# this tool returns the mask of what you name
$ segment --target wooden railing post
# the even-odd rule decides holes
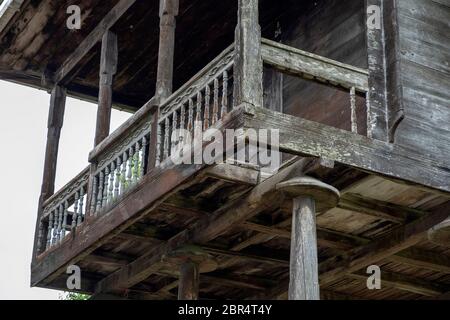
[[[152,120],[151,125],[151,129],[149,145],[149,149],[147,163],[147,168],[146,172],[148,172],[154,168],[159,164],[157,159],[159,159],[160,146],[159,119],[159,115],[160,111],[159,106],[159,99],[155,98],[148,103],[153,104],[150,112],[150,116]]]
[[[101,54],[100,73],[99,96],[97,117],[95,139],[95,147],[109,135],[112,103],[112,92],[113,78],[117,70],[118,55],[117,40],[117,36],[109,30],[103,35]]]
[[[159,49],[158,62],[157,79],[156,96],[165,99],[172,94],[173,86],[174,45],[175,41],[176,16],[178,15],[179,5],[179,0],[160,0],[160,32]]]
[[[33,252],[33,263],[38,253],[38,248],[42,249],[42,244],[38,244],[39,232],[45,233],[45,230],[40,230],[40,220],[42,215],[43,203],[54,194],[56,171],[60,136],[64,118],[66,98],[66,89],[60,86],[55,86],[51,93],[51,97],[48,120],[48,128],[46,148],[41,193],[38,206],[38,210],[35,233],[35,238]],[[41,240],[45,238],[41,236]]]
[[[261,53],[261,29],[259,25],[259,19],[258,0],[239,0],[238,17],[238,22],[235,34],[235,49],[234,88],[234,105],[248,104],[259,107],[263,107],[263,63]]]

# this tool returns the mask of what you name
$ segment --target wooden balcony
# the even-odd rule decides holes
[[[276,188],[277,184],[301,173],[321,180],[339,190],[342,197],[337,207],[318,214],[317,223],[320,280],[323,298],[407,298],[436,297],[449,291],[450,283],[436,279],[449,273],[449,259],[439,255],[446,248],[432,245],[424,236],[430,228],[446,219],[450,211],[449,192],[450,171],[447,164],[432,162],[400,147],[371,138],[372,119],[367,70],[360,69],[264,39],[261,47],[263,62],[281,72],[348,92],[349,123],[352,130],[348,131],[245,103],[237,104],[234,99],[234,45],[227,49],[170,97],[163,101],[151,100],[90,153],[90,166],[43,204],[37,239],[38,255],[32,270],[31,285],[65,290],[67,265],[77,264],[82,270],[82,292],[98,295],[106,293],[128,298],[169,299],[176,297],[180,260],[203,257],[211,264],[201,270],[200,296],[206,298],[285,298],[289,277],[289,247],[292,200]],[[171,158],[178,144],[184,144],[183,137],[171,134],[181,127],[192,133],[197,125],[204,131],[213,128],[223,131],[227,129],[242,129],[243,137],[251,129],[278,129],[280,140],[278,146],[284,161],[275,173],[264,175],[261,167],[252,163],[239,163],[230,159],[220,164],[174,164]],[[385,266],[387,276],[383,281],[384,290],[379,292],[364,291],[364,268],[375,263]],[[356,98],[365,100],[368,128],[364,135],[358,129]],[[421,277],[411,276],[418,267],[434,273]]]

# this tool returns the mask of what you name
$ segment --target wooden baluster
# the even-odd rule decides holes
[[[37,254],[39,255],[42,251],[42,245],[44,229],[44,225],[41,218],[39,225],[37,248]]]
[[[77,225],[78,213],[79,199],[80,195],[78,191],[75,193],[74,200],[74,210],[72,218],[72,223],[71,227],[73,230],[75,229]]]
[[[104,184],[103,197],[102,206],[103,208],[107,206],[108,202],[109,183],[109,178],[110,170],[108,166],[105,169]]]
[[[104,174],[102,169],[99,174],[99,182],[97,200],[97,210],[95,211],[100,211],[102,207],[103,199],[104,178]]]
[[[155,166],[158,167],[161,163],[161,154],[162,132],[161,126],[159,123],[157,126],[157,140],[156,151],[156,155]]]
[[[132,183],[133,174],[134,156],[134,152],[133,147],[130,147],[129,152],[128,167],[127,180],[127,184],[128,188],[131,187]]]
[[[169,156],[169,150],[170,132],[170,121],[168,115],[165,120],[165,128],[164,143],[163,160],[167,159]]]
[[[177,147],[177,142],[176,131],[178,128],[178,124],[177,113],[175,110],[173,113],[172,129],[171,140],[171,155],[173,155],[174,154]]]
[[[227,114],[228,110],[228,73],[229,72],[225,71],[223,73],[223,79],[222,98],[221,115],[221,119]]]
[[[58,229],[59,211],[57,207],[54,211],[53,232],[52,245],[54,245],[57,243],[58,239]]]
[[[61,241],[62,227],[63,221],[64,209],[61,203],[58,207],[58,217],[57,234],[57,242],[59,242]]]
[[[210,97],[211,93],[210,92],[210,88],[209,83],[207,86],[206,84],[205,95],[205,104],[203,130],[205,131],[209,129],[210,125]]]
[[[199,132],[199,130],[202,130],[202,93],[199,91],[197,94],[197,104],[195,122],[195,127],[194,132]]]
[[[135,153],[133,159],[134,161],[133,165],[134,169],[133,176],[133,184],[136,184],[138,180],[139,176],[140,169],[139,166],[139,162],[140,146],[139,142],[136,142],[135,147]]]
[[[356,92],[355,87],[352,87],[350,91],[351,112],[351,129],[353,133],[358,133],[357,123],[356,104]]]
[[[96,210],[97,199],[98,193],[98,177],[96,176],[94,176],[93,181],[92,195],[91,204],[91,211],[93,214]]]
[[[64,213],[62,227],[61,240],[63,240],[64,239],[66,235],[67,221],[68,214],[69,202],[66,200],[64,204],[63,210]]]
[[[145,174],[145,169],[146,157],[148,142],[148,140],[146,136],[144,136],[142,140],[142,144],[141,159],[140,177],[141,179]]]
[[[123,194],[127,188],[127,163],[128,159],[127,152],[125,152],[122,156],[122,165],[121,184],[121,194]]]
[[[109,186],[108,191],[108,203],[109,203],[113,202],[115,179],[115,170],[116,170],[115,166],[115,162],[113,161],[110,166]]]
[[[213,106],[212,125],[213,125],[218,122],[219,117],[218,112],[219,114],[219,81],[216,77],[216,79],[214,79],[214,91]]]
[[[48,218],[48,223],[47,238],[46,249],[50,248],[50,247],[52,243],[52,237],[53,219],[53,212],[51,212]]]
[[[116,200],[119,196],[120,192],[120,187],[121,169],[121,159],[119,156],[116,160],[117,165],[116,172],[115,182],[114,191],[114,197]]]
[[[182,148],[184,144],[185,138],[184,133],[185,135],[186,117],[186,111],[185,104],[182,104],[181,108],[180,125],[179,145],[180,147],[180,155],[181,157]]]
[[[84,219],[83,220],[84,214],[84,198],[85,194],[84,187],[82,187],[80,191],[79,209],[79,211],[77,219],[77,226],[80,226],[82,223]]]

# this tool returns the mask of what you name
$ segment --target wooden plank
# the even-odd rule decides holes
[[[347,165],[378,175],[407,183],[428,187],[430,192],[437,192],[445,197],[449,197],[450,187],[450,163],[441,163],[425,158],[402,147],[371,139],[353,133],[285,114],[278,113],[265,109],[248,106],[242,106],[245,111],[245,128],[259,129],[275,128],[280,130],[280,151],[302,156],[312,156],[324,158]]]
[[[115,24],[137,0],[120,0],[105,16],[99,23],[83,41],[72,54],[68,57],[55,74],[55,78],[54,80],[56,84],[62,84],[70,82],[73,78],[75,69],[84,56],[100,41],[105,33],[112,28]]]
[[[292,224],[291,250],[290,259],[290,267],[289,300],[320,300],[320,295],[318,275],[318,259],[316,233],[316,223],[315,200],[310,197],[298,197],[293,199]]]
[[[188,262],[183,263],[180,269],[180,273],[178,293],[178,300],[198,300],[199,296],[199,268],[197,264],[191,261],[186,261]]]
[[[326,58],[320,56],[269,40],[263,38],[261,51],[264,62],[281,71],[291,74],[295,74],[325,82],[342,87],[346,89],[350,89],[354,87],[360,92],[365,94],[368,90],[368,71],[360,68],[355,67]]]
[[[449,289],[444,286],[435,284],[413,277],[408,276],[401,274],[382,271],[381,276],[381,283],[382,287],[388,287],[410,292],[421,295],[426,296],[436,296],[440,295],[444,293]],[[365,284],[368,275],[363,273],[356,273],[348,276],[350,278],[363,281]]]
[[[401,252],[400,252],[395,255],[388,258],[388,260],[396,263],[400,263],[408,265],[419,268],[422,268],[448,274],[450,274],[450,257],[444,254],[438,254],[434,252],[424,250],[416,248],[410,248]]]

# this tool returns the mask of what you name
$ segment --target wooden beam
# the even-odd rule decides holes
[[[55,78],[54,80],[56,84],[66,84],[72,80],[74,76],[75,69],[79,63],[83,58],[102,38],[105,33],[112,28],[115,24],[128,10],[137,0],[120,0],[104,17],[100,22],[83,41],[72,54],[68,57],[55,74]]]
[[[367,245],[361,246],[352,250],[343,257],[341,261],[337,262],[334,258],[321,264],[319,268],[321,271],[320,282],[322,286],[333,282],[344,276],[357,271],[367,266],[378,262],[410,247],[421,241],[428,230],[435,225],[447,218],[450,207],[450,201],[437,207],[431,212],[418,220],[397,228],[386,235],[373,241]]]
[[[380,141],[369,139],[363,136],[290,115],[274,112],[266,109],[253,107],[244,105],[245,128],[258,129],[276,128],[280,130],[280,151],[302,156],[310,156],[324,158],[374,174],[418,186],[425,186],[429,192],[435,192],[449,199],[450,187],[450,163],[441,163],[425,158],[398,145],[392,145]]]
[[[235,33],[235,60],[233,78],[234,76],[234,102],[236,105],[245,104],[249,104],[254,106],[263,107],[263,63],[261,53],[261,29],[259,23],[259,0],[238,0],[238,22]]]
[[[160,0],[160,10],[159,14],[160,18],[160,33],[159,46],[158,61],[157,76],[156,95],[162,99],[167,99],[172,93],[173,89],[173,74],[174,58],[175,36],[176,19],[174,18],[178,15],[179,7],[179,0]]]
[[[109,30],[103,35],[101,54],[100,70],[99,97],[95,137],[95,146],[99,145],[110,133],[110,127],[112,103],[112,99],[113,91],[112,93],[113,78],[117,71],[118,55],[118,51],[117,36]]]
[[[400,263],[412,266],[418,268],[422,268],[448,274],[450,274],[450,257],[444,254],[438,254],[434,252],[416,248],[410,248],[401,252],[400,252],[395,255],[388,258],[388,260],[396,263]]]

